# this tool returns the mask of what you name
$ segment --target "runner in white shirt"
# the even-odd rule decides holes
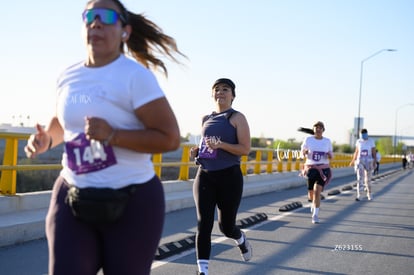
[[[372,173],[376,165],[377,160],[376,157],[376,149],[375,144],[372,140],[368,138],[368,133],[367,129],[361,129],[361,138],[356,141],[355,150],[353,157],[349,165],[352,166],[354,165],[357,177],[357,184],[356,188],[357,190],[356,201],[359,201],[361,192],[365,186],[366,191],[368,200],[373,200],[371,189],[371,185]]]
[[[312,223],[319,223],[319,214],[321,193],[326,185],[328,184],[332,177],[332,173],[330,168],[329,161],[333,156],[333,150],[331,140],[322,136],[325,129],[323,122],[319,121],[314,124],[313,129],[314,135],[306,138],[301,146],[301,152],[306,158],[306,159],[302,175],[308,179],[308,199],[313,201],[311,209],[312,215]]]
[[[49,274],[69,275],[82,274],[97,274],[101,268],[105,275],[128,274],[149,274],[162,233],[165,214],[165,200],[162,183],[154,172],[151,154],[176,150],[180,144],[180,133],[176,118],[166,97],[153,73],[147,68],[158,68],[166,72],[165,64],[157,57],[163,55],[175,61],[176,54],[180,55],[174,39],[166,35],[153,23],[140,14],[131,13],[119,0],[92,0],[87,2],[82,14],[83,24],[83,35],[87,53],[85,60],[67,68],[58,79],[56,112],[45,129],[37,124],[35,134],[31,135],[25,148],[28,157],[32,158],[64,142],[65,149],[62,159],[63,168],[53,187],[50,206],[46,219],[46,233],[49,250]]]

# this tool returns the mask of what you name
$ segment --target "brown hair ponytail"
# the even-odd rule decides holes
[[[175,53],[185,57],[178,49],[175,40],[171,37],[163,33],[160,27],[140,14],[135,14],[128,11],[128,24],[131,25],[132,31],[126,44],[131,56],[148,68],[161,68],[167,77],[168,76],[166,67],[163,61],[156,57],[154,53],[160,53],[177,63],[180,63],[175,56]]]
[[[158,53],[168,58],[177,63],[180,63],[176,57],[177,54],[183,57],[187,57],[178,50],[175,39],[163,33],[162,29],[153,22],[149,20],[143,15],[130,12],[125,7],[119,0],[111,0],[117,5],[123,18],[124,18],[127,23],[123,22],[123,26],[130,25],[132,30],[126,43],[126,48],[131,56],[146,67],[152,69],[156,69],[161,68],[165,75],[168,76],[167,69],[164,63],[161,59],[157,58],[155,54]],[[124,52],[124,42],[120,46],[121,48],[121,52]],[[87,2],[89,3],[93,2],[95,0],[91,0]]]

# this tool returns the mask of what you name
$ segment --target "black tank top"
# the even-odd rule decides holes
[[[214,171],[217,170],[221,170],[236,165],[240,165],[240,156],[235,155],[221,149],[213,150],[209,150],[205,145],[205,139],[209,138],[214,140],[217,142],[224,142],[232,144],[237,144],[238,142],[236,128],[231,124],[229,120],[232,115],[237,112],[233,108],[220,113],[213,113],[205,117],[203,120],[202,134],[199,146],[199,154],[196,161],[201,165],[203,169]]]

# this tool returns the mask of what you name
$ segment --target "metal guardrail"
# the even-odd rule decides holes
[[[242,156],[241,161],[241,168],[243,175],[252,174],[260,174],[265,173],[270,174],[276,172],[280,173],[300,170],[304,162],[303,157],[298,150],[291,150],[263,148],[252,148],[250,155],[254,155],[254,159],[247,156]],[[5,139],[5,144],[3,162],[0,166],[1,175],[0,178],[0,195],[16,195],[16,181],[17,171],[52,170],[58,170],[63,167],[59,164],[30,164],[32,165],[22,164],[18,165],[18,144],[19,140],[27,140],[30,135],[22,133],[1,132],[0,139]],[[152,158],[154,165],[155,172],[160,178],[164,167],[179,167],[178,180],[189,180],[190,168],[198,166],[190,159],[190,149],[194,144],[181,144],[182,153],[180,162],[163,162],[163,154],[154,154]],[[347,167],[352,157],[352,154],[342,154],[336,153],[331,161],[331,168]],[[396,160],[391,157],[383,157],[380,163],[390,163]]]

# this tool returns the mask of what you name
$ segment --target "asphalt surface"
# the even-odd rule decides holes
[[[306,196],[306,187],[291,189],[244,198],[238,215],[239,223],[244,226],[248,238],[253,247],[253,260],[244,263],[233,241],[223,237],[215,225],[212,236],[213,244],[208,274],[258,274],[262,275],[275,274],[414,274],[414,170],[405,170],[383,171],[373,184],[373,200],[369,201],[365,198],[358,202],[355,201],[355,189],[351,189],[355,182],[355,178],[351,176],[333,180],[323,193],[325,199],[321,202],[320,224],[312,224],[310,211]],[[195,233],[196,217],[194,208],[167,213],[165,228],[158,255],[158,260],[154,261],[151,274],[157,275],[170,274],[195,274],[196,270],[194,245],[191,240]],[[0,275],[47,275],[47,247],[45,239],[14,246],[0,248]],[[293,206],[287,211],[279,211],[289,206]]]

